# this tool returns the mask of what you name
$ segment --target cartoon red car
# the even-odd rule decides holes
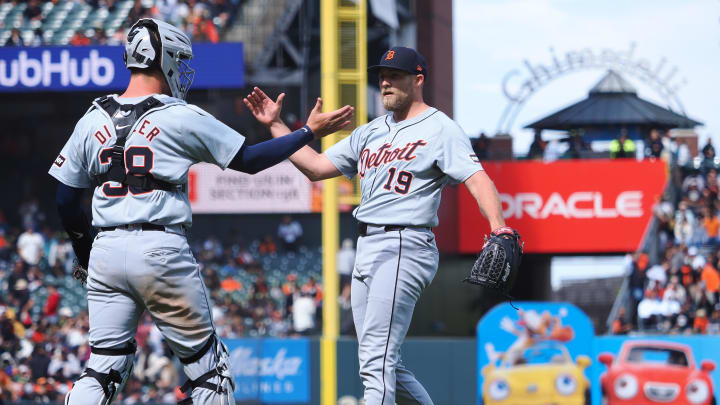
[[[603,404],[612,405],[632,404],[637,405],[667,404],[684,405],[715,405],[712,380],[709,374],[715,369],[714,361],[702,360],[699,371],[696,367],[691,348],[683,344],[659,341],[625,341],[616,360],[611,353],[603,353],[598,356],[598,360],[607,366],[607,370],[601,377],[601,385],[603,396]]]

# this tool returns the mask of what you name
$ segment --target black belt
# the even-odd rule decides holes
[[[368,226],[372,226],[382,228],[384,232],[397,231],[403,230],[407,228],[414,228],[431,229],[428,227],[416,226],[394,225],[381,225],[369,224],[362,222],[358,222],[358,231],[361,236],[367,236]]]
[[[139,224],[130,224],[120,225],[108,227],[100,227],[100,231],[112,231],[118,229],[131,229],[136,227],[140,227],[144,231],[164,231],[167,229],[162,225],[158,225],[150,223],[141,223]]]

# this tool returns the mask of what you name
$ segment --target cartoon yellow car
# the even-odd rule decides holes
[[[507,353],[501,357],[497,366],[494,362],[481,369],[484,380],[482,389],[483,405],[586,405],[590,405],[590,384],[583,372],[592,363],[588,356],[581,355],[573,362],[565,345],[553,342],[543,342],[533,345],[517,357]]]

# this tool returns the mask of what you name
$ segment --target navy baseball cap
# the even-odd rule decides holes
[[[418,52],[412,48],[396,46],[398,47],[393,47],[384,53],[380,60],[379,64],[369,67],[367,71],[376,71],[382,68],[389,68],[401,70],[413,74],[422,74],[427,76],[427,67],[424,57]]]

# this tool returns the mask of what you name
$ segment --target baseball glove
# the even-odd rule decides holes
[[[479,285],[498,291],[507,296],[513,285],[519,270],[524,244],[518,232],[509,227],[503,227],[495,230],[486,238],[480,255],[474,264],[468,277],[462,281]]]
[[[73,265],[73,270],[72,274],[74,278],[80,281],[82,285],[85,285],[87,281],[88,274],[88,270],[79,263],[77,259],[75,259]]]

